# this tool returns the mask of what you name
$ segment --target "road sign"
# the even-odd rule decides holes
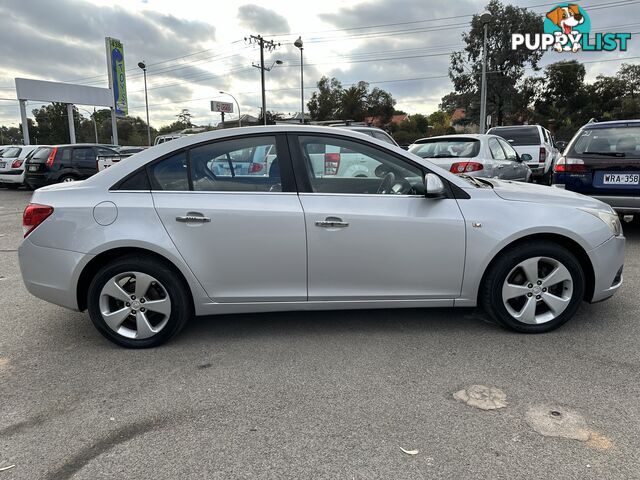
[[[232,113],[233,113],[233,103],[222,102],[216,101],[211,101],[211,111],[217,112]]]

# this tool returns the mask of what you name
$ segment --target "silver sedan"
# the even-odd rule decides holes
[[[532,178],[532,171],[526,162],[531,159],[530,155],[520,156],[509,143],[497,135],[479,134],[454,134],[420,139],[413,143],[408,149],[411,153],[427,159],[439,166],[455,174],[464,174],[479,177],[529,182]]]
[[[84,181],[53,185],[36,190],[23,215],[25,238],[19,249],[20,266],[27,289],[38,297],[73,310],[87,310],[98,331],[111,341],[128,348],[157,346],[178,332],[192,316],[239,312],[420,307],[471,307],[480,304],[497,323],[520,332],[542,332],[554,329],[571,318],[582,301],[595,302],[610,297],[621,285],[625,241],[617,215],[605,203],[560,189],[503,181],[459,176],[388,143],[341,129],[303,126],[273,126],[223,130],[181,138],[137,154]],[[342,154],[356,154],[367,162],[377,162],[376,177],[348,177],[339,166]],[[216,164],[250,153],[254,167],[240,171],[216,169]]]

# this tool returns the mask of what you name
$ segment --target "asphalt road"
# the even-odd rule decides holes
[[[200,479],[265,478],[390,479],[453,478],[529,479],[640,478],[640,295],[640,225],[625,225],[628,244],[624,286],[611,301],[582,307],[576,318],[557,332],[537,336],[513,334],[486,322],[480,310],[391,310],[223,316],[193,320],[177,338],[161,348],[139,351],[120,349],[99,336],[84,313],[73,313],[31,297],[21,283],[16,250],[21,240],[21,213],[31,194],[0,190],[0,479],[94,479],[107,478]],[[453,399],[453,393],[474,383],[498,388],[506,394],[506,408],[486,412]],[[562,420],[555,429],[564,435],[577,417],[582,440],[540,435],[528,420],[532,413],[558,411]],[[419,451],[410,456],[399,448]]]

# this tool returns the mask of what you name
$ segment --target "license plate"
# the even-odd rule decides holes
[[[33,165],[29,166],[29,171],[34,172],[36,172],[38,170],[38,166],[36,165]]]
[[[608,185],[636,185],[640,183],[640,174],[625,174],[605,173],[603,176],[603,184]]]
[[[6,162],[0,162],[0,169],[4,169],[6,166]]]

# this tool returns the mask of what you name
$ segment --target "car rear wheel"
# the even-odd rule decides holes
[[[75,177],[71,175],[65,175],[61,177],[60,176],[59,182],[62,183],[72,182],[77,180],[76,177]]]
[[[585,287],[585,277],[579,262],[566,248],[551,242],[543,241],[523,244],[502,253],[490,268],[481,287],[480,303],[489,315],[499,324],[516,331],[526,333],[543,333],[557,328],[573,317],[583,299]]]
[[[150,258],[126,257],[109,264],[100,269],[89,286],[87,304],[90,317],[99,332],[108,339],[118,345],[130,348],[146,348],[160,345],[180,331],[192,314],[191,301],[188,290],[171,266]]]

